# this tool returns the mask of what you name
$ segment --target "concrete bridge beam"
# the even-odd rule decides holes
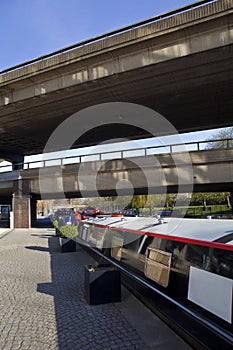
[[[24,163],[24,155],[11,153],[9,152],[1,152],[0,154],[0,158],[1,158],[12,163],[12,170],[19,170],[23,169]]]

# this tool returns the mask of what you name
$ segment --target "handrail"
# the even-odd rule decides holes
[[[22,68],[29,65],[52,57],[88,44],[90,44],[103,39],[131,30],[144,25],[152,23],[171,16],[177,14],[187,11],[194,8],[199,7],[208,3],[213,3],[219,0],[201,0],[167,12],[152,17],[142,21],[137,22],[131,25],[128,25],[112,31],[81,41],[77,43],[52,52],[38,57],[34,59],[18,64],[0,71],[0,75],[13,71],[19,68]]]
[[[153,146],[130,149],[118,150],[102,152],[87,154],[74,155],[63,158],[51,158],[21,163],[13,164],[19,168],[21,166],[23,170],[35,169],[36,167],[32,165],[41,164],[36,168],[44,168],[50,166],[64,166],[64,165],[80,163],[91,161],[98,161],[114,159],[120,159],[131,158],[141,156],[147,156],[161,154],[172,154],[180,152],[188,152],[187,146],[194,146],[194,149],[189,151],[196,152],[209,150],[224,149],[233,149],[233,138],[227,138],[225,139],[212,139],[203,141],[199,141],[173,144],[168,144]],[[201,146],[205,144],[210,144],[216,142],[221,142],[220,147],[216,148],[202,148]],[[0,165],[0,172],[5,172],[1,170],[12,168],[12,165]],[[135,153],[135,155],[126,156],[126,154],[128,152]],[[73,162],[69,162],[66,164],[66,160],[76,160]],[[114,158],[113,157],[117,152],[118,156]],[[103,157],[109,155],[109,158],[105,158]],[[138,155],[139,151],[143,154]],[[97,159],[93,160],[96,156]],[[49,162],[51,163],[49,166]]]

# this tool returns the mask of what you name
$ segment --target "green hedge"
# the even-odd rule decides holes
[[[54,220],[53,222],[53,226],[54,228],[58,228],[58,220]]]
[[[59,231],[60,237],[65,238],[72,238],[76,236],[77,236],[78,233],[77,228],[78,227],[74,226],[64,225],[66,226],[61,226],[59,229]]]

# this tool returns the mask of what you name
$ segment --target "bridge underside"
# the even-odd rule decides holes
[[[233,44],[226,47],[207,51],[141,68],[91,81],[25,100],[0,107],[1,135],[0,143],[1,153],[30,154],[42,152],[49,137],[56,127],[70,115],[87,107],[108,102],[130,102],[149,107],[163,115],[166,119],[172,123],[179,132],[187,132],[220,127],[231,126],[233,118],[233,101],[232,97],[233,85]],[[125,137],[132,139],[152,137],[147,131],[120,124],[100,126],[84,135],[74,143],[72,147],[81,147],[96,144],[107,139]]]

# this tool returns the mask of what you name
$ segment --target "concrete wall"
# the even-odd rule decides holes
[[[143,191],[149,187],[154,192],[164,191],[166,187],[171,191],[179,185],[181,192],[193,191],[191,185],[193,184],[197,190],[210,191],[210,185],[213,191],[219,191],[222,187],[231,191],[233,183],[233,149],[226,150],[207,150],[198,152],[180,153],[143,157],[138,157],[127,159],[120,159],[108,161],[90,162],[79,164],[72,164],[61,167],[48,167],[44,169],[33,169],[22,172],[22,176],[31,177],[31,193],[38,194],[42,191],[50,197],[54,195],[59,197],[63,193],[70,194],[78,197],[82,194],[91,196],[98,195],[98,191],[110,195],[116,194],[116,187],[125,188],[126,192],[131,191],[132,187],[138,192]]]

